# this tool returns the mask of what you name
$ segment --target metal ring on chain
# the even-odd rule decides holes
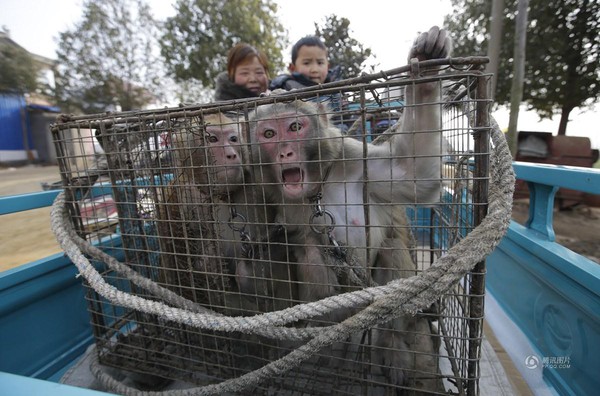
[[[228,221],[229,228],[236,232],[245,231],[246,225],[247,225],[247,221],[246,217],[242,214],[238,212],[235,212],[230,218]],[[233,221],[237,218],[241,218],[241,222],[235,222]],[[235,224],[239,224],[242,223],[244,224],[240,227],[235,226]]]
[[[309,220],[310,226],[313,232],[320,234],[329,234],[334,230],[335,226],[335,219],[333,215],[330,211],[326,210],[321,210],[320,212],[316,212],[312,214]],[[330,225],[325,224],[322,226],[327,227],[323,230],[319,229],[316,224],[313,224],[313,220],[317,217],[321,217],[319,216],[324,216],[328,217],[331,221]]]

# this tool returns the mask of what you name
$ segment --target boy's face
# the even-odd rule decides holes
[[[236,67],[234,75],[234,83],[244,87],[257,94],[263,93],[267,90],[268,82],[268,76],[263,66],[257,57],[253,57],[251,60],[241,63]]]
[[[317,46],[304,46],[299,49],[297,58],[295,63],[291,64],[289,68],[290,72],[297,72],[302,74],[311,80],[316,83],[323,83],[327,76],[328,69],[327,52]]]

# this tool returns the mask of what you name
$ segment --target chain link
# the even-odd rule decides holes
[[[341,248],[333,233],[336,224],[334,215],[329,211],[321,206],[322,193],[320,192],[310,199],[315,203],[313,212],[310,217],[309,222],[312,231],[318,234],[326,234],[331,245],[332,245],[332,249],[335,255],[342,259],[345,259],[345,249]],[[328,226],[326,223],[324,228],[319,228],[314,220],[319,217],[328,217],[331,223]]]
[[[245,216],[237,211],[235,207],[231,205],[230,210],[231,217],[228,222],[230,229],[236,232],[239,232],[240,239],[242,244],[241,249],[243,254],[245,258],[254,258],[254,248],[251,242],[251,237],[250,233],[246,231],[247,224],[247,220]],[[241,222],[242,226],[238,226],[235,224],[240,224]],[[237,219],[242,221],[233,221]]]

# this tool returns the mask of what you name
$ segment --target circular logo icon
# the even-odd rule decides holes
[[[526,357],[525,362],[525,366],[529,369],[535,369],[539,367],[539,359],[537,356],[533,355],[530,355]]]

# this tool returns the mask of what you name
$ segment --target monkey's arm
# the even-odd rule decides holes
[[[393,156],[394,160],[374,162],[371,167],[374,172],[368,171],[375,177],[381,179],[386,166],[390,168],[387,172],[393,185],[383,183],[373,191],[386,200],[422,203],[435,202],[439,196],[443,139],[441,131],[442,112],[441,81],[410,84],[405,88],[405,105],[402,120],[388,131],[391,136],[388,141],[370,148],[370,157],[388,158]],[[451,49],[451,41],[446,32],[434,26],[429,31],[418,36],[409,53],[409,59],[427,60],[447,57]],[[435,69],[425,72],[430,75],[440,73]]]

